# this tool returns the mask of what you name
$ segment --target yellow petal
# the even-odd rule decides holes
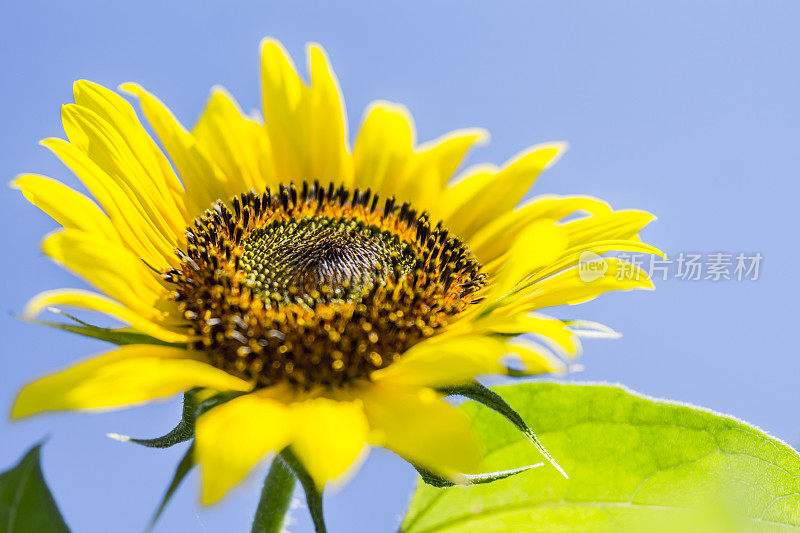
[[[653,289],[653,284],[648,275],[637,266],[623,260],[612,258],[603,258],[607,266],[607,270],[600,278],[589,281],[582,280],[577,268],[568,269],[531,285],[508,308],[508,313],[521,312],[525,313],[533,310],[556,305],[577,304],[593,299],[603,293],[616,290]]]
[[[605,325],[600,323],[586,320],[573,320],[575,319],[566,321],[566,322],[575,335],[581,338],[595,338],[614,339],[622,337],[620,333]]]
[[[636,252],[646,254],[651,254],[663,257],[667,257],[661,250],[638,240],[600,240],[580,244],[566,249],[558,260],[549,264],[534,274],[529,281],[534,282],[545,278],[553,274],[574,266],[580,262],[584,252],[591,252],[598,255],[610,252]]]
[[[119,241],[119,236],[109,219],[95,203],[84,195],[65,185],[48,177],[36,175],[23,175],[18,177],[12,182],[12,186],[20,190],[26,199],[49,215],[65,228],[81,230],[88,233],[100,236],[110,241]]]
[[[158,267],[175,264],[174,249],[175,237],[168,239],[148,221],[147,217],[128,188],[108,175],[84,153],[74,145],[60,139],[46,139],[41,142],[57,156],[79,177],[109,216],[115,228],[119,232],[122,242],[151,265]]]
[[[563,143],[551,143],[535,146],[515,158],[499,170],[484,165],[472,171],[467,171],[465,177],[446,190],[442,200],[441,216],[445,219],[447,227],[455,234],[463,239],[467,240],[477,231],[496,218],[513,209],[521,200],[540,172],[554,162],[556,158],[567,146]]]
[[[101,295],[77,289],[63,289],[43,292],[36,296],[26,305],[25,312],[26,316],[35,316],[43,309],[50,306],[66,306],[83,308],[99,312],[128,323],[139,332],[149,335],[166,342],[179,343],[185,343],[191,339],[188,335],[174,331],[148,319],[116,302]]]
[[[382,382],[407,386],[429,386],[433,387],[459,384],[467,382],[476,376],[495,373],[505,373],[506,369],[499,361],[502,356],[511,350],[500,340],[485,335],[464,335],[419,343],[400,356],[393,364],[372,374],[372,379],[376,382]]]
[[[602,240],[626,240],[635,238],[636,234],[652,221],[655,220],[655,216],[647,212],[635,210],[622,210],[585,217],[562,225],[569,236],[570,247]]]
[[[74,82],[73,89],[75,103],[92,110],[119,133],[130,154],[141,167],[141,177],[145,186],[158,193],[164,205],[165,216],[169,217],[171,213],[178,213],[180,221],[185,219],[184,190],[164,155],[142,126],[132,106],[116,93],[98,84],[83,80]]]
[[[24,387],[17,397],[12,413],[13,419],[48,411],[119,407],[170,396],[193,387],[201,386],[224,390],[249,390],[250,385],[246,382],[196,359],[199,355],[183,349],[150,345],[128,345],[40,379]]]
[[[567,237],[562,228],[551,221],[542,220],[533,224],[519,233],[509,251],[505,263],[489,286],[485,297],[487,306],[493,306],[495,299],[504,297],[537,271],[555,261],[563,254],[567,246]]]
[[[207,106],[192,133],[226,176],[227,192],[223,198],[228,198],[251,189],[262,191],[269,185],[274,186],[276,182],[274,177],[269,142],[262,125],[243,116],[233,98],[221,88],[217,87],[213,90]]]
[[[339,479],[353,467],[363,457],[369,428],[361,401],[340,401],[322,397],[291,404],[292,417],[295,423],[295,432],[291,448],[306,468],[318,487],[322,488],[327,481]]]
[[[507,344],[513,347],[512,359],[517,359],[525,368],[516,370],[519,372],[526,375],[535,375],[547,373],[562,372],[567,370],[567,366],[545,347],[527,338],[520,337],[510,340]]]
[[[465,326],[475,330],[514,336],[526,334],[534,334],[548,339],[565,354],[574,356],[579,354],[580,344],[577,338],[564,322],[544,315],[530,315],[516,314],[511,315],[496,313]]]
[[[139,217],[151,227],[157,240],[168,244],[175,241],[175,236],[181,233],[187,221],[163,201],[163,194],[148,178],[146,172],[125,144],[122,135],[89,108],[73,104],[68,104],[60,108],[64,129],[71,144],[79,149],[83,156],[98,166],[126,195]]]
[[[415,148],[416,133],[412,116],[404,106],[384,101],[371,102],[367,110],[355,144],[353,156],[354,176],[354,186],[362,189],[369,188],[380,193],[382,197],[396,196],[400,202],[408,201],[418,209],[427,209],[435,205],[447,182],[473,144],[486,138],[486,132],[479,129],[468,129],[455,131]]]
[[[121,85],[121,89],[138,96],[145,115],[164,146],[180,175],[186,189],[187,201],[187,209],[192,215],[196,216],[209,207],[218,199],[225,198],[227,193],[226,178],[194,136],[185,129],[164,104],[140,86],[131,83]]]
[[[610,207],[603,201],[589,197],[561,197],[553,195],[548,195],[536,198],[515,210],[507,212],[477,231],[469,241],[469,245],[482,264],[487,264],[505,253],[522,230],[539,220],[547,219],[557,221],[577,212],[599,213],[610,212]]]
[[[352,184],[352,163],[348,150],[346,113],[338,82],[323,48],[316,44],[309,44],[306,49],[311,85],[309,90],[310,110],[310,124],[309,128],[312,163],[309,174],[314,177],[319,176],[348,185]]]
[[[289,55],[279,42],[269,39],[263,41],[261,50],[262,104],[266,127],[275,159],[276,174],[287,180],[299,181],[306,179],[309,148],[307,142],[308,132],[309,112],[305,96],[306,88],[301,80]]]
[[[76,230],[63,230],[50,235],[42,242],[42,250],[49,256],[81,276],[103,292],[146,317],[152,319],[158,318],[156,303],[166,295],[166,291],[154,277],[154,273],[137,257],[121,244],[110,242],[98,236]]]
[[[354,179],[353,186],[363,190],[369,188],[387,198],[393,195],[402,184],[403,173],[413,154],[413,148],[415,141],[415,132],[411,115],[405,107],[388,102],[378,101],[370,104],[357,138],[353,153]]]
[[[362,399],[375,444],[391,449],[406,459],[443,476],[450,477],[458,473],[473,473],[479,471],[482,453],[467,419],[463,414],[445,402],[432,389],[407,389],[381,384],[366,386],[359,394]]]
[[[414,150],[414,154],[406,168],[402,179],[398,184],[396,192],[397,197],[405,201],[409,201],[419,210],[427,210],[436,214],[439,201],[448,181],[458,167],[468,151],[474,144],[483,142],[489,135],[482,129],[465,129],[452,132],[432,141],[423,144]]]
[[[267,39],[262,42],[262,99],[265,127],[269,138],[275,165],[275,173],[283,182],[319,180],[324,183],[332,181],[348,185],[351,180],[352,168],[345,141],[345,119],[337,82],[332,72],[322,49],[314,45],[310,46],[307,52],[311,77],[311,86],[306,86],[299,76],[291,60],[282,45],[275,40]]]
[[[110,123],[90,108],[75,104],[62,105],[62,124],[69,140],[74,145],[130,194],[132,199],[137,202],[143,215],[164,236],[169,239],[180,232],[186,223],[186,213],[174,205],[162,181],[151,176],[152,169],[145,168],[146,162],[140,160],[128,144],[127,137],[137,133],[125,127],[122,132],[115,127],[120,125]]]
[[[269,452],[279,452],[290,443],[296,422],[285,404],[258,392],[238,397],[199,416],[196,427],[195,456],[202,470],[202,503],[207,505],[218,501],[236,484]]]

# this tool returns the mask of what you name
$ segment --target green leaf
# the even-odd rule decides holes
[[[180,347],[185,347],[185,343],[169,343],[139,332],[130,328],[112,329],[95,326],[84,322],[61,311],[59,313],[77,322],[80,325],[73,325],[39,320],[27,317],[21,317],[21,319],[27,322],[59,329],[108,342],[116,345],[147,344]]]
[[[407,533],[523,531],[541,533],[567,532],[586,533],[648,532],[719,533],[762,531],[776,533],[800,530],[800,455],[787,445],[742,422],[706,410],[642,397],[617,386],[528,383],[494,389],[537,431],[541,440],[571,475],[569,481],[550,469],[539,469],[486,485],[438,489],[420,483],[400,531]],[[501,470],[532,463],[539,457],[537,449],[519,431],[471,401],[461,407],[471,417],[487,448],[486,468]]]
[[[296,478],[290,466],[278,455],[273,460],[269,471],[265,479],[259,503],[254,518],[251,533],[282,533],[286,515],[290,505],[296,482]]]
[[[68,533],[69,529],[63,519],[47,486],[41,469],[40,458],[41,444],[37,444],[29,450],[19,463],[12,469],[0,474],[0,533]]]

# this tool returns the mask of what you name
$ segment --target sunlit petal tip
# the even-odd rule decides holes
[[[20,181],[21,182],[25,175],[24,174],[20,174],[18,175],[17,175],[10,181],[8,183],[9,188],[13,190],[17,190],[21,191],[22,189]]]
[[[488,144],[491,140],[491,135],[489,131],[483,128],[468,128],[463,130],[458,130],[453,134],[471,134],[475,136],[474,146],[484,146]]]
[[[523,374],[557,374],[561,375],[567,372],[568,365],[562,361],[541,344],[525,337],[519,337],[507,342],[509,349],[509,354],[506,355],[506,361],[522,363],[524,366]]]
[[[314,42],[308,42],[305,46],[305,50],[309,65],[309,71],[311,71],[313,62],[320,60],[324,61],[330,71],[330,62],[328,54],[324,47],[318,43]]]
[[[52,306],[49,305],[40,298],[41,295],[38,295],[33,298],[29,300],[23,309],[22,316],[26,318],[34,318],[40,313],[44,310],[51,310]]]
[[[62,119],[68,119],[74,117],[78,114],[78,109],[81,107],[77,104],[72,103],[68,103],[61,106],[61,115]]]
[[[307,68],[313,84],[322,83],[331,83],[341,103],[342,95],[338,80],[332,67],[327,51],[319,44],[312,42],[306,44]],[[322,76],[325,79],[317,79]]]
[[[460,165],[467,152],[476,147],[485,145],[489,143],[491,138],[490,132],[483,128],[475,127],[453,130],[435,139],[420,144],[415,151],[422,152],[442,145],[452,140],[457,139],[471,138],[469,144],[466,149],[462,152],[459,161]],[[409,117],[410,122],[413,124],[413,118]],[[398,106],[403,107],[399,104],[391,104]],[[471,171],[477,167],[471,167]]]
[[[564,353],[563,357],[569,359],[576,359],[580,358],[583,354],[583,346],[579,339],[577,335],[573,335],[573,345],[574,345],[572,350],[568,350]]]
[[[656,221],[658,218],[655,214],[645,210],[633,210],[642,215],[646,218],[646,223],[645,221],[644,225],[650,224],[652,222]]]
[[[652,253],[665,260],[669,260],[668,256],[665,252],[658,248],[652,247]]]
[[[541,143],[533,146],[529,149],[524,151],[513,159],[515,160],[530,153],[548,150],[552,150],[553,154],[547,163],[544,165],[543,170],[547,170],[551,167],[565,154],[569,147],[569,143],[565,141],[550,141],[552,142]]]
[[[12,407],[12,409],[9,415],[9,420],[13,422],[34,414],[35,413],[30,413],[26,412],[23,408],[17,406],[16,402]]]
[[[49,138],[41,139],[38,143],[39,145],[52,150],[52,146],[60,142],[64,142],[64,140],[56,137],[47,137]]]
[[[576,336],[582,338],[594,338],[617,339],[623,337],[621,333],[608,326],[597,322],[585,320],[571,320],[565,322],[568,329]]]
[[[373,100],[367,105],[364,114],[365,119],[372,111],[384,111],[405,116],[409,122],[413,122],[413,117],[409,110],[405,105],[398,103],[385,100]]]
[[[268,62],[277,61],[285,66],[289,67],[294,74],[297,75],[297,69],[291,55],[283,44],[279,41],[270,37],[261,40],[260,46],[262,65],[262,76],[263,74],[263,66],[266,66]]]
[[[94,86],[98,85],[86,79],[79,79],[73,82],[73,95],[76,99],[81,91],[89,89],[90,91]]]
[[[272,37],[264,37],[260,42],[259,47],[262,53],[266,51],[273,52],[279,52],[288,58],[289,55],[284,46],[280,41]]]
[[[636,287],[633,287],[633,289],[637,289],[650,291],[655,290],[655,285],[651,278],[647,278],[644,285]]]
[[[635,273],[631,273],[629,277],[621,279],[622,283],[628,284],[628,286],[621,286],[619,290],[627,291],[634,290],[655,290],[655,284],[646,271],[638,267],[632,267],[635,269]],[[614,279],[615,275],[609,270],[603,279]],[[620,264],[629,264],[628,262],[618,258],[615,263]],[[609,263],[615,260],[608,258]]]
[[[528,364],[525,365],[526,369],[522,370],[521,375],[526,376],[547,375],[555,377],[562,377],[570,373],[571,366],[555,358],[550,358],[539,367],[535,367]],[[511,375],[520,375],[520,373],[515,372],[511,372]]]
[[[224,98],[236,106],[238,111],[238,104],[233,96],[224,86],[220,85],[214,85],[210,90],[208,99],[209,101],[220,98]]]
[[[108,438],[121,442],[129,442],[132,438],[129,436],[116,433],[107,433],[105,436]]]
[[[124,82],[117,86],[118,90],[134,95],[138,95],[145,91],[138,83],[132,82]]]

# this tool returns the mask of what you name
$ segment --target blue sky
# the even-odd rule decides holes
[[[531,144],[552,140],[569,140],[572,149],[536,183],[534,192],[601,196],[618,208],[642,208],[659,215],[644,237],[669,253],[760,253],[763,257],[758,281],[659,281],[657,291],[607,295],[586,305],[559,310],[560,316],[600,320],[625,334],[620,340],[586,341],[583,372],[568,379],[620,382],[646,394],[689,402],[738,416],[797,446],[800,442],[797,378],[800,366],[792,324],[798,322],[798,249],[796,207],[800,174],[800,55],[797,2],[674,1],[670,2],[342,2],[125,2],[4,2],[0,8],[0,177],[8,181],[21,172],[43,173],[75,185],[74,177],[36,142],[48,136],[62,136],[58,106],[71,100],[71,81],[84,77],[108,86],[135,80],[161,97],[185,123],[192,124],[213,85],[224,84],[247,110],[258,106],[258,43],[264,35],[281,39],[301,65],[304,42],[317,41],[327,48],[341,82],[352,129],[369,100],[386,99],[406,104],[415,116],[421,141],[453,129],[478,125],[492,132],[491,143],[473,153],[472,160],[500,163]],[[102,435],[111,432],[148,436],[168,429],[178,415],[178,401],[107,414],[46,416],[19,423],[1,423],[0,465],[11,465],[32,442],[50,435],[44,454],[45,472],[68,521],[75,531],[141,532],[183,450],[155,451],[110,441]],[[4,259],[0,264],[2,284],[0,406],[10,406],[15,390],[32,377],[103,349],[101,344],[19,322],[12,317],[37,290],[83,285],[40,255],[38,240],[56,225],[8,188],[0,194]],[[376,450],[352,482],[326,502],[330,531],[393,531],[413,489],[414,471],[390,453]],[[193,475],[177,495],[156,531],[248,531],[260,484],[259,473],[217,507],[205,510],[196,506],[197,480]],[[297,508],[290,531],[312,531],[304,509]]]

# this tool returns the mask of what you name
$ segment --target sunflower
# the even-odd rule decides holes
[[[135,341],[36,381],[21,389],[12,411],[14,419],[48,411],[121,407],[199,389],[207,395],[233,390],[230,400],[202,414],[196,422],[194,458],[202,468],[202,502],[217,502],[263,458],[290,448],[319,488],[353,470],[371,445],[386,447],[417,466],[447,478],[480,471],[481,451],[467,420],[443,398],[443,390],[488,374],[524,375],[558,371],[580,350],[580,333],[601,331],[593,323],[559,320],[539,313],[540,308],[584,302],[606,291],[652,287],[646,274],[615,276],[622,259],[604,258],[607,274],[592,282],[581,281],[577,268],[582,252],[659,252],[636,235],[654,217],[639,210],[616,211],[593,197],[542,196],[518,205],[534,180],[565,148],[560,142],[531,147],[501,167],[478,165],[451,179],[472,146],[486,138],[480,129],[459,130],[418,145],[411,116],[403,106],[381,101],[370,104],[351,150],[340,90],[323,49],[311,44],[307,50],[310,83],[303,81],[280,42],[264,40],[261,50],[263,118],[245,115],[225,90],[215,88],[195,128],[187,131],[158,99],[137,84],[123,84],[119,90],[139,98],[142,111],[165,151],[146,132],[132,106],[118,93],[85,80],[74,83],[74,102],[61,108],[66,140],[52,138],[41,141],[77,175],[95,200],[43,175],[22,175],[13,182],[25,197],[63,226],[43,240],[44,253],[94,286],[100,292],[72,289],[46,291],[30,301],[25,314],[34,316],[44,309],[70,307],[103,313],[126,324]]]

